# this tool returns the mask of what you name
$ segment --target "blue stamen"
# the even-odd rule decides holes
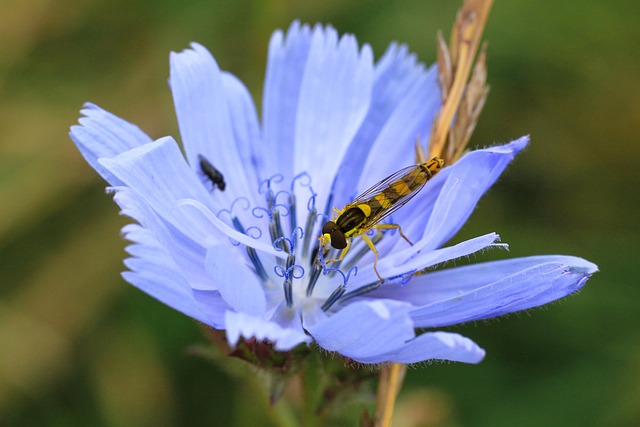
[[[248,256],[254,267],[254,271],[259,277],[264,283],[268,280],[268,276],[264,267],[258,255],[256,250],[252,247],[246,246],[246,249]],[[257,239],[261,237],[262,231],[257,227],[253,226],[246,230],[236,216],[232,216],[232,223],[235,229],[241,233],[248,235],[253,238]],[[252,229],[256,229],[260,234],[256,236],[253,236],[247,232]]]
[[[309,250],[310,243],[313,230],[315,225],[316,217],[317,212],[314,207],[312,210],[309,210],[305,227],[302,255],[303,257],[307,257]]]
[[[291,239],[293,243],[292,243],[295,247],[295,239],[302,240],[304,236],[304,232],[302,228],[300,227],[295,227],[292,232],[292,236]]]
[[[318,263],[313,263],[312,266],[312,270],[309,276],[309,281],[307,287],[306,294],[309,298],[312,294],[316,284],[321,274],[322,270],[322,266]]]
[[[263,232],[262,231],[259,227],[255,226],[250,226],[252,227],[247,228],[245,232],[245,234],[257,240],[261,238]],[[255,234],[250,234],[250,233],[254,233]]]
[[[318,249],[318,254],[311,259],[311,266],[313,269],[310,275],[309,282],[307,288],[306,295],[311,297],[313,291],[321,272],[325,271],[326,267],[323,256],[322,251]]]
[[[292,194],[289,194],[289,206],[291,215],[289,216],[291,229],[293,230],[297,228],[297,221],[296,214],[297,210],[296,205],[296,197],[294,193],[290,193]]]
[[[231,204],[231,207],[228,209],[220,209],[216,216],[221,219],[222,214],[226,214],[234,228],[241,233],[246,234],[244,229],[234,212],[235,207],[238,202],[243,202],[247,205],[241,209],[247,211],[250,206],[249,200],[245,197],[241,197],[236,198]],[[235,246],[239,246],[240,243],[230,238],[229,237],[229,241]]]
[[[327,267],[325,260],[325,255],[329,257],[329,259],[334,259],[338,256],[339,250],[331,248],[325,253],[319,248],[317,257],[323,270],[323,274],[331,278],[335,276],[336,272],[340,272],[343,276],[344,280],[344,274],[339,268],[341,261],[337,261],[332,264],[335,267]]]
[[[348,271],[346,275],[343,271],[337,268],[325,268],[325,274],[326,274],[333,271],[339,273],[343,278],[343,285],[346,286],[349,280],[352,273],[353,273],[354,277],[357,275],[358,268],[355,266],[348,270]]]
[[[299,265],[295,264],[295,257],[291,256],[287,258],[287,267],[286,269],[279,265],[274,266],[274,271],[277,276],[284,278],[283,287],[284,294],[285,300],[287,307],[292,307],[293,303],[292,282],[295,279],[299,279],[303,277],[305,272],[303,267]],[[296,275],[296,268],[299,269],[300,273]]]
[[[292,244],[291,240],[285,237],[278,237],[273,243],[274,248],[279,251],[285,251],[291,255],[293,250],[292,249]]]
[[[284,235],[281,224],[279,208],[285,208],[288,213],[288,208],[286,206],[278,204],[279,205],[274,205],[269,209],[261,207],[254,207],[252,210],[252,214],[257,218],[261,219],[265,217],[265,213],[269,218],[269,222],[268,226],[270,237],[272,244],[277,240]],[[282,260],[278,259],[278,262],[281,266]]]
[[[283,190],[281,190],[274,194],[274,200],[275,204],[278,204],[278,198],[282,196],[280,195],[285,195],[286,197],[287,202],[288,204],[288,200],[291,194],[289,191]],[[281,205],[285,206],[287,205],[285,205],[281,203]]]
[[[380,288],[385,281],[377,281],[372,283],[361,287],[357,289],[344,294],[340,299],[342,303],[343,302],[355,297],[363,295],[376,289]]]
[[[278,227],[275,221],[270,221],[268,225],[269,232],[270,238],[272,242],[272,245],[278,249],[275,245],[275,243],[278,239],[282,237],[281,232],[282,234],[282,231],[278,229]],[[282,259],[276,257],[276,261],[279,265],[283,265],[283,263]],[[289,252],[286,247],[281,249],[287,252],[288,253]]]
[[[329,308],[335,304],[346,291],[347,287],[347,284],[352,273],[355,277],[357,274],[357,267],[354,267],[348,271],[346,275],[339,269],[326,269],[327,271],[332,270],[339,272],[343,277],[343,283],[334,290],[321,307],[322,310],[326,312]]]
[[[271,177],[262,181],[259,186],[258,190],[260,194],[265,194],[265,198],[267,203],[268,208],[271,209],[275,203],[275,197],[273,191],[271,187],[272,183],[278,183],[283,182],[284,178],[282,174],[276,174]]]
[[[293,231],[297,226],[297,219],[296,215],[297,209],[296,204],[295,185],[297,181],[303,187],[309,187],[311,182],[311,178],[306,172],[302,172],[294,177],[291,183],[289,195],[289,206],[291,210],[290,221],[290,226]]]
[[[302,239],[304,233],[301,227],[296,227],[292,233],[291,238],[281,237],[277,238],[273,243],[274,248],[279,251],[285,251],[291,256],[295,254],[296,239]]]
[[[234,228],[241,233],[246,234],[243,226],[239,220],[236,216],[232,216],[231,218]]]
[[[222,213],[227,213],[231,218],[235,216],[234,214],[234,210],[236,203],[241,202],[241,201],[246,203],[246,207],[242,208],[245,211],[249,209],[250,205],[250,201],[245,197],[242,196],[237,198],[231,203],[231,205],[229,209],[222,209],[218,211],[217,216],[220,217]]]
[[[310,187],[311,182],[311,178],[307,172],[302,172],[297,175],[293,177],[292,182],[290,188],[291,193],[295,192],[294,191],[294,188],[296,183],[303,187]]]
[[[315,205],[317,194],[318,193],[313,192],[313,190],[310,186],[312,194],[309,199],[307,203],[307,208],[309,212],[313,211],[317,212]]]
[[[281,237],[285,235],[284,234],[280,217],[280,211],[276,209],[272,214],[272,220],[275,225],[275,230],[277,230],[277,237]]]
[[[279,207],[285,209],[285,213],[281,214],[285,216],[289,214],[289,209],[286,205],[280,204],[274,204],[269,209],[259,206],[253,208],[252,211],[253,216],[259,219],[265,218],[265,214],[270,218],[268,219],[273,220],[274,215],[280,215]]]
[[[260,206],[252,208],[252,212],[253,216],[260,219],[263,218],[264,218],[264,214],[259,214],[259,212],[263,212],[271,218],[271,214],[270,210]]]
[[[355,297],[361,296],[375,290],[379,288],[383,285],[388,285],[395,284],[404,285],[410,281],[414,274],[416,270],[386,279],[377,281],[364,286],[357,289],[344,294],[340,299],[340,303],[346,301]]]
[[[346,289],[345,285],[340,285],[339,287],[335,289],[333,293],[328,297],[321,307],[322,310],[326,312],[334,303],[338,301],[341,296],[345,293]]]

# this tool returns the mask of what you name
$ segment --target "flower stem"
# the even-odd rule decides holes
[[[406,370],[406,365],[402,364],[394,363],[390,365],[381,367],[380,377],[377,394],[377,400],[376,404],[377,410],[375,422],[375,427],[390,427],[396,399],[402,384]]]
[[[301,425],[312,427],[317,427],[325,424],[324,414],[318,411],[319,401],[322,399],[321,394],[322,387],[321,382],[321,376],[323,371],[323,367],[318,357],[309,357],[305,359],[305,364],[298,378],[300,382],[298,394],[300,399],[300,411]]]

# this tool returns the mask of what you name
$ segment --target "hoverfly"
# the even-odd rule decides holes
[[[222,191],[224,191],[226,186],[222,173],[218,170],[201,154],[199,154],[198,157],[200,168],[205,176],[211,180],[214,185],[218,187]]]
[[[374,269],[379,279],[383,280],[377,269],[378,253],[372,241],[366,232],[373,229],[398,229],[400,235],[410,244],[413,244],[402,232],[400,225],[396,224],[379,224],[382,220],[404,205],[418,193],[424,186],[444,165],[444,160],[435,157],[425,163],[407,167],[398,171],[371,187],[340,210],[334,208],[333,220],[325,223],[322,228],[322,234],[319,239],[323,254],[328,251],[327,245],[330,243],[333,248],[343,250],[338,258],[325,261],[325,263],[341,261],[349,250],[351,245],[351,238],[360,236],[375,255]]]

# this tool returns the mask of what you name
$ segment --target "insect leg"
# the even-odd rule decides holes
[[[326,259],[325,264],[328,264],[334,262],[339,262],[343,260],[346,254],[349,250],[351,245],[351,238],[347,238],[346,241],[347,241],[347,245],[342,251],[340,255],[337,259],[333,259],[327,260]]]
[[[373,263],[374,270],[376,274],[380,280],[383,280],[382,276],[379,273],[377,269],[378,253],[377,248],[376,250],[375,246],[372,241],[366,233],[364,233],[360,235],[364,241],[374,254],[375,256],[374,265]]]
[[[344,212],[346,208],[344,208],[341,210],[338,209],[334,207],[332,211],[332,218],[335,223],[335,220]]]
[[[372,228],[377,229],[397,229],[402,238],[404,238],[410,245],[414,244],[406,237],[402,231],[401,226],[397,224],[377,224],[372,227]]]

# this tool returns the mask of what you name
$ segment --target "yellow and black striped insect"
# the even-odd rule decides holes
[[[205,176],[211,180],[214,185],[218,187],[222,191],[224,191],[226,186],[222,173],[217,169],[201,154],[199,154],[198,157],[200,168]]]
[[[377,269],[378,253],[370,237],[365,233],[373,229],[398,229],[399,233],[408,243],[412,244],[402,232],[400,225],[396,224],[380,224],[381,221],[401,207],[414,197],[424,186],[444,165],[444,160],[435,157],[425,163],[407,167],[398,171],[371,187],[340,210],[334,208],[333,220],[325,223],[322,228],[322,234],[319,239],[323,254],[328,251],[328,243],[334,248],[342,251],[338,258],[325,261],[325,263],[337,262],[342,260],[350,249],[352,237],[360,236],[375,255],[374,269],[379,279],[383,280]]]

